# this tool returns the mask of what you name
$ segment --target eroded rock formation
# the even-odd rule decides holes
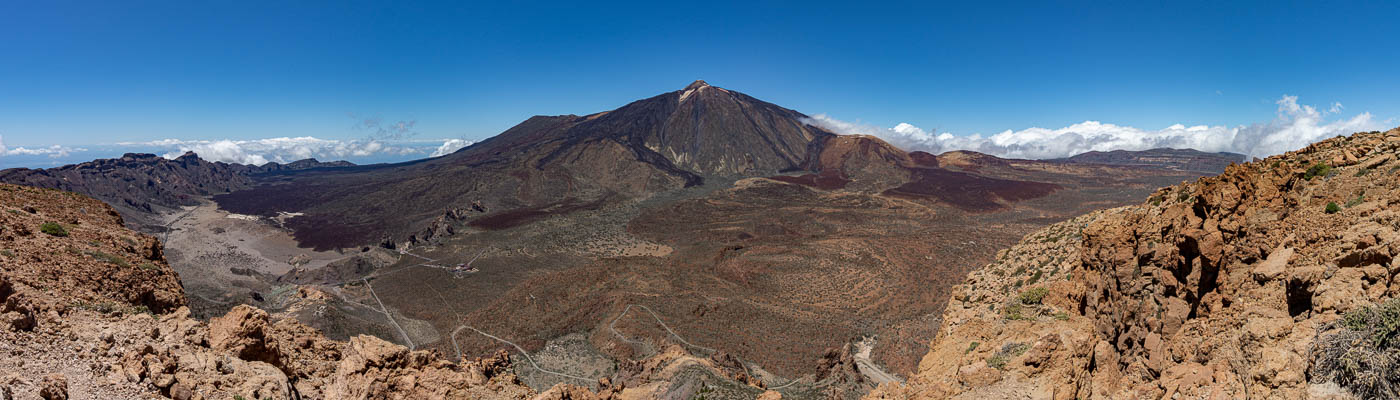
[[[1334,334],[1342,316],[1400,295],[1393,255],[1400,253],[1400,133],[1399,129],[1329,139],[1301,150],[1255,162],[1230,166],[1222,175],[1162,189],[1141,205],[1102,211],[1057,224],[1029,236],[955,288],[938,335],[909,385],[884,385],[867,398],[1289,398],[1347,396],[1350,389],[1318,370],[1318,338]]]

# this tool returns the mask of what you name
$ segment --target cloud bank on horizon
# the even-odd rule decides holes
[[[22,147],[8,148],[4,143],[3,136],[0,136],[0,156],[47,156],[51,158],[55,158],[66,157],[72,153],[86,151],[84,148],[77,148],[57,145],[53,145],[46,147]]]
[[[1283,95],[1276,103],[1278,107],[1276,116],[1272,121],[1244,126],[1187,126],[1178,124],[1159,130],[1148,130],[1093,121],[1087,121],[1056,129],[1034,127],[1018,131],[1009,130],[990,136],[974,135],[964,136],[928,131],[904,122],[890,128],[839,120],[823,113],[810,117],[804,122],[842,134],[860,134],[876,136],[906,151],[924,151],[936,154],[956,150],[969,150],[1006,158],[1039,159],[1064,158],[1091,151],[1142,150],[1157,148],[1187,148],[1208,152],[1230,152],[1243,154],[1249,157],[1265,157],[1299,149],[1317,141],[1334,136],[1381,129],[1380,123],[1368,112],[1329,121],[1329,116],[1342,113],[1341,103],[1333,103],[1328,109],[1321,111],[1312,106],[1298,104],[1296,96]]]
[[[285,163],[310,158],[315,158],[325,161],[382,156],[410,156],[430,153],[429,158],[451,153],[474,142],[462,139],[443,139],[441,145],[434,148],[430,146],[438,141],[397,142],[374,139],[340,140],[306,137],[285,137],[245,140],[193,140],[167,139],[136,143],[119,143],[128,146],[140,146],[158,149],[165,152],[162,156],[173,159],[187,152],[194,152],[204,160],[253,165],[261,165],[271,162]]]

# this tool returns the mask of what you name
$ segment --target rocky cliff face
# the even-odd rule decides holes
[[[909,385],[886,385],[868,395],[872,398],[1302,398],[1395,397],[1394,364],[1397,304],[1389,301],[1400,293],[1393,256],[1400,252],[1400,137],[1399,129],[1329,139],[1301,150],[1255,162],[1230,166],[1222,175],[1161,189],[1141,205],[1098,212],[1053,226],[1029,236],[954,289],[937,338]]]

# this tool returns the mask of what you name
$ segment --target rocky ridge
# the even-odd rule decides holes
[[[244,305],[206,323],[191,318],[178,279],[162,257],[160,243],[153,237],[126,230],[114,209],[100,202],[74,193],[0,184],[0,242],[5,247],[0,252],[0,352],[0,370],[7,371],[0,379],[4,392],[22,397],[225,399],[237,395],[246,398],[532,398],[536,393],[517,382],[505,354],[455,365],[433,352],[414,351],[365,335],[344,342],[333,341],[291,319],[273,321],[265,311]]]
[[[1384,355],[1395,332],[1386,318],[1400,289],[1393,257],[1400,252],[1400,188],[1400,129],[1328,139],[1295,152],[1228,167],[1224,174],[1158,190],[1144,204],[1097,212],[1052,226],[1030,235],[954,288],[937,337],[909,383],[883,385],[866,398],[1338,398],[1395,396]]]
[[[205,161],[190,151],[179,157],[170,160],[154,154],[128,153],[119,158],[105,159],[47,169],[15,168],[0,170],[0,182],[76,192],[100,199],[115,207],[132,226],[151,232],[158,231],[159,226],[150,225],[153,214],[166,209],[197,204],[205,196],[250,188],[253,184],[252,175],[275,172],[295,171],[318,168],[354,166],[346,161],[322,162],[315,159],[306,159],[284,164],[273,162],[258,166]]]

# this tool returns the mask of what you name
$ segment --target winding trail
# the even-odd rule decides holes
[[[596,379],[546,369],[540,366],[524,348],[513,342],[485,332],[466,324],[461,324],[451,332],[450,337],[458,359],[463,359],[458,339],[459,332],[466,329],[514,348],[536,371],[592,384]],[[643,310],[672,337],[685,346],[718,354],[718,349],[695,344],[688,341],[673,329],[650,307],[640,304],[628,304],[621,313],[608,324],[609,330],[623,342],[635,344],[646,344],[641,340],[629,338],[616,329],[616,324],[630,313],[634,307]],[[373,273],[361,278],[380,307],[378,311],[384,314],[409,344],[411,350],[415,346],[407,333],[396,321],[374,291],[368,279],[391,274],[415,267],[449,268],[431,264],[437,260],[408,252],[403,250],[401,254],[423,259],[423,262],[380,273]],[[901,380],[886,373],[868,359],[868,349],[865,357],[856,357],[857,366],[860,371],[878,383]],[[463,317],[442,294],[441,292],[430,284],[424,283],[426,287],[434,292],[444,306],[462,321]],[[801,377],[777,386],[769,386],[768,390],[780,391],[803,382]],[[834,383],[834,379],[830,378],[824,381],[812,382],[807,390],[828,386]],[[748,375],[758,378],[749,368],[748,364],[740,359],[740,364]],[[351,302],[367,308],[374,308],[355,302]],[[330,285],[340,285],[346,282],[337,282]],[[469,264],[481,256],[479,253]]]
[[[609,324],[609,330],[623,342],[638,344],[647,344],[643,341],[628,338],[615,328],[616,323],[626,316],[633,307],[641,308],[651,315],[656,322],[672,336],[682,343],[688,346],[718,353],[716,349],[693,344],[687,341],[672,329],[649,307],[639,304],[630,304],[625,307],[624,311]],[[903,382],[900,379],[884,372],[869,359],[869,345],[861,344],[865,346],[863,355],[855,356],[858,370],[873,380],[878,384],[890,381]],[[777,391],[787,388],[802,382],[802,378],[790,379],[787,383],[777,386],[768,386],[767,389]],[[807,390],[828,386],[836,382],[833,376],[828,379],[811,383]],[[749,368],[746,362],[741,359],[740,364],[751,377],[759,378]]]
[[[164,232],[161,232],[161,238],[160,240],[162,244],[169,243],[169,235],[172,230],[172,226],[192,214],[200,208],[204,206],[204,204],[197,204],[192,208],[174,219],[164,224]]]
[[[635,304],[629,304],[620,315],[609,324],[609,329],[617,336],[626,342],[633,343],[644,343],[642,341],[629,339],[616,330],[615,326],[617,322],[627,315],[634,306],[642,309],[648,312],[660,326],[664,328],[669,334],[685,345],[715,353],[719,352],[715,349],[703,346],[696,345],[687,341],[675,332],[663,321],[659,317],[654,311],[645,305]]]
[[[463,329],[469,329],[481,335],[506,344],[514,348],[526,359],[535,370],[549,374],[573,379],[588,383],[596,382],[598,380],[541,368],[526,350],[514,343],[493,335],[486,333],[466,324],[461,324],[451,332],[450,337],[458,359],[462,361],[462,354],[457,339],[458,333]],[[432,290],[442,303],[449,310],[461,321],[465,319],[452,303],[446,300],[440,291],[427,282],[423,285]],[[427,263],[437,260],[406,252],[402,253],[426,260],[425,262],[413,266],[438,267]],[[478,259],[486,250],[477,255]],[[468,264],[477,260],[473,258]]]
[[[410,350],[416,349],[416,346],[406,332],[397,322],[374,291],[371,284],[366,278],[362,278],[366,286],[370,291],[373,297],[380,306],[382,313],[387,316],[389,320],[404,338],[407,343]]]
[[[853,358],[859,371],[877,383],[877,385],[889,382],[904,382],[896,376],[886,372],[878,366],[871,360],[870,355],[873,349],[873,338],[867,340],[863,340],[856,345],[857,351]]]
[[[479,334],[512,346],[538,371],[550,374],[574,379],[589,383],[596,382],[596,379],[587,378],[560,372],[548,370],[541,367],[536,363],[526,350],[514,343],[479,330],[468,325],[463,324],[452,331],[451,336],[454,346],[457,350],[460,358],[460,350],[457,343],[457,334],[463,329],[469,329]]]

